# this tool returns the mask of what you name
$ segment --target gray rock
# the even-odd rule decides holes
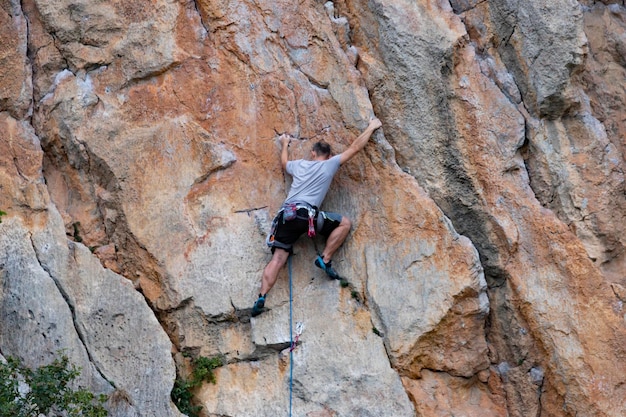
[[[489,2],[496,33],[499,39],[498,52],[517,82],[525,102],[537,116],[553,119],[560,117],[573,106],[577,105],[575,98],[570,96],[570,81],[573,74],[581,65],[587,53],[587,41],[583,28],[583,17],[581,7],[577,1],[569,0],[558,0],[554,1],[536,0],[527,1],[507,0],[499,2]]]

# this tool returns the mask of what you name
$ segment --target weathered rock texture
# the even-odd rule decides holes
[[[339,0],[335,2],[180,0],[90,2],[79,0],[0,0],[0,210],[6,212],[0,225],[0,356],[19,356],[32,367],[49,362],[60,348],[83,370],[80,383],[112,397],[107,406],[114,416],[180,416],[169,395],[175,379],[187,375],[191,358],[220,356],[225,364],[216,370],[216,384],[205,384],[193,393],[205,416],[271,416],[287,414],[292,380],[294,415],[311,416],[626,416],[626,180],[626,9],[622,1]],[[364,151],[340,170],[323,207],[349,215],[354,229],[334,261],[350,286],[327,280],[313,265],[315,245],[303,238],[293,258],[293,320],[303,325],[290,373],[289,280],[285,270],[267,300],[268,313],[249,320],[262,269],[271,256],[263,244],[268,227],[290,184],[278,164],[277,133],[288,132],[301,139],[291,147],[291,158],[306,156],[314,140],[326,139],[339,153],[351,143],[374,113],[384,122]]]

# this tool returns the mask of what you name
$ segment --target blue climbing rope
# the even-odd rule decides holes
[[[289,317],[290,325],[290,370],[289,393],[289,416],[292,417],[292,406],[293,384],[293,352],[294,348],[293,341],[293,310],[292,306],[293,302],[292,291],[292,257],[293,256],[289,255],[288,262],[289,286],[289,311],[290,319]]]

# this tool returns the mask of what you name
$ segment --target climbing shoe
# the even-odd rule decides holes
[[[259,297],[255,303],[252,309],[251,314],[252,317],[255,317],[261,314],[264,310],[265,296],[259,295]]]
[[[332,279],[337,279],[337,280],[341,279],[341,278],[337,272],[332,268],[331,261],[327,263],[324,262],[322,257],[318,256],[315,261],[315,265],[320,268]]]

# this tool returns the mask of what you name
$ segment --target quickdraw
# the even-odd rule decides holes
[[[314,218],[316,217],[311,217],[310,213],[308,219],[308,221],[309,228],[308,229],[308,233],[307,233],[309,238],[313,238],[315,235]]]
[[[293,352],[297,346],[297,344],[299,340],[299,338],[303,331],[304,327],[304,323],[302,322],[298,322],[296,323],[295,336],[291,343],[290,352]]]

